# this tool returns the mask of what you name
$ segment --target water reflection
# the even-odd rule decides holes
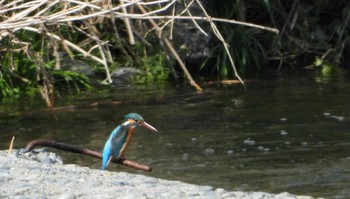
[[[22,147],[30,140],[39,138],[52,139],[101,151],[105,141],[111,132],[123,119],[124,115],[130,112],[137,112],[160,131],[157,135],[142,129],[137,131],[126,154],[128,158],[152,165],[154,171],[145,175],[225,188],[231,190],[282,192],[287,191],[295,193],[331,198],[346,198],[349,194],[347,183],[350,179],[350,160],[349,149],[350,145],[349,118],[350,85],[344,81],[332,84],[316,84],[309,81],[291,81],[258,83],[250,84],[245,91],[239,86],[212,90],[207,88],[207,93],[199,95],[186,91],[170,90],[155,91],[145,90],[122,92],[118,90],[111,90],[65,99],[57,102],[59,106],[90,104],[94,102],[105,102],[103,106],[94,107],[82,106],[78,108],[64,109],[52,112],[38,111],[41,107],[34,102],[9,108],[1,107],[0,128],[1,148],[7,148],[12,135],[16,136],[15,147]],[[57,151],[64,159],[66,163],[74,163],[99,169],[101,165],[100,161],[74,154]],[[135,100],[123,105],[107,105],[112,100]],[[115,171],[139,172],[114,165],[108,168]]]

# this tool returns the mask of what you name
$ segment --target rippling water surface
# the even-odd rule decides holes
[[[65,97],[56,101],[56,107],[77,106],[73,108],[64,108],[53,111],[45,110],[41,100],[21,101],[15,103],[3,102],[0,107],[0,148],[6,149],[12,136],[16,137],[15,148],[24,147],[27,142],[33,139],[52,139],[100,151],[110,133],[123,119],[124,115],[130,112],[137,112],[160,131],[156,134],[142,129],[137,131],[127,152],[127,158],[152,165],[154,172],[142,174],[156,177],[224,188],[230,190],[281,192],[287,191],[292,193],[331,198],[347,198],[350,194],[349,188],[350,176],[350,86],[348,79],[329,83],[318,83],[305,77],[298,79],[248,83],[246,90],[239,86],[208,87],[204,94],[195,94],[191,88],[183,89],[168,88],[164,89],[112,89],[91,93],[87,93],[77,97]],[[101,165],[100,160],[50,149],[60,154],[66,163],[73,163],[98,169]],[[108,170],[141,173],[121,166],[109,165]],[[114,102],[120,100],[125,100],[129,103],[121,105]],[[101,103],[96,107],[87,106],[95,102]]]

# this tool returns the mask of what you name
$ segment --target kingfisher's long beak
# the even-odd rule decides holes
[[[140,125],[143,127],[149,130],[156,132],[158,132],[158,130],[146,122],[144,122]]]

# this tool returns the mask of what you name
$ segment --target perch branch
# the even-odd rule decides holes
[[[82,148],[75,146],[63,143],[58,142],[54,140],[48,140],[39,139],[29,142],[23,152],[27,152],[31,151],[34,147],[39,146],[43,146],[55,148],[57,149],[75,153],[82,154],[96,158],[102,159],[102,154],[99,152],[91,150],[86,148]],[[123,158],[117,160],[113,159],[110,161],[124,166],[126,166],[139,170],[149,172],[153,171],[151,167],[147,165],[140,164],[136,162]]]

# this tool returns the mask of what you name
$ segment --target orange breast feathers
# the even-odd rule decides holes
[[[126,141],[123,146],[120,152],[120,157],[124,157],[124,153],[129,145],[129,144],[131,141],[131,139],[135,130],[135,127],[131,126],[133,127],[129,127],[128,131],[128,135],[126,139]]]

